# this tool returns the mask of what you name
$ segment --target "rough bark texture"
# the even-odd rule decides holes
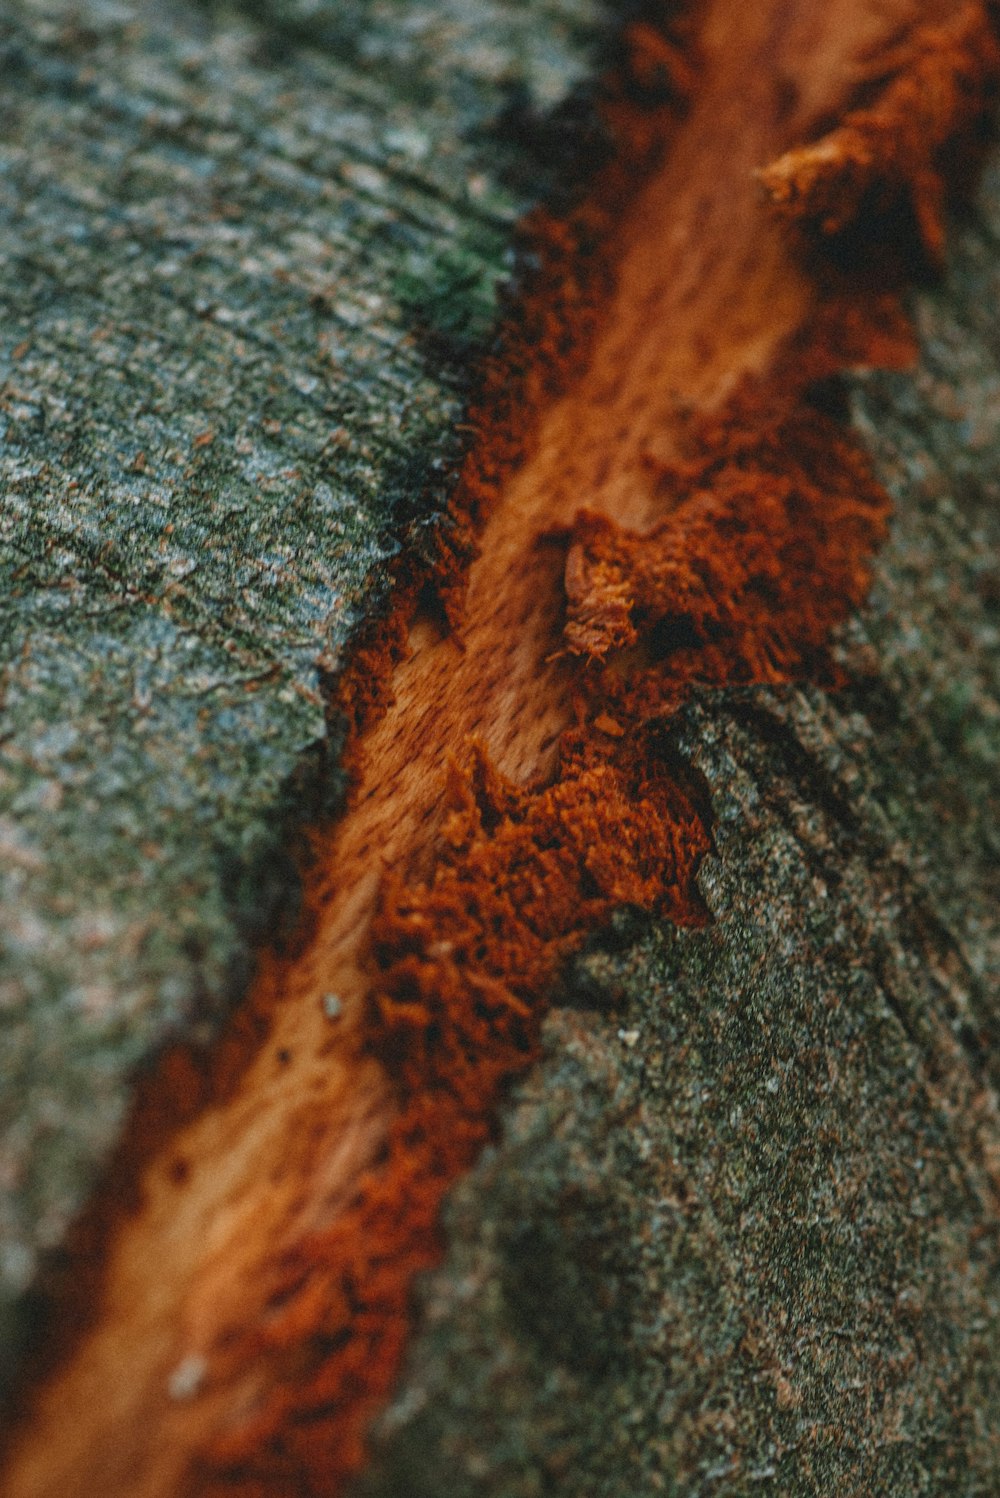
[[[2,391],[0,873],[6,967],[0,989],[0,1347],[40,1250],[57,1243],[117,1132],[133,1071],[177,1024],[209,1026],[243,979],[248,938],[273,922],[290,883],[289,822],[333,807],[340,791],[321,687],[359,622],[378,606],[404,524],[435,517],[434,464],[444,480],[464,390],[459,365],[431,367],[412,332],[431,328],[459,354],[485,333],[516,217],[559,168],[559,134],[536,129],[582,77],[603,17],[596,2],[248,5],[253,24],[175,3],[138,16],[116,5],[18,2],[3,18]],[[867,376],[851,386],[852,409],[899,507],[870,608],[842,636],[848,688],[704,694],[676,726],[677,747],[707,780],[717,849],[700,877],[714,926],[684,933],[627,920],[575,964],[548,1028],[548,1055],[511,1101],[497,1145],[454,1196],[448,1261],[421,1289],[420,1333],[364,1489],[372,1498],[635,1494],[995,1493],[1000,1485],[997,1072],[998,885],[1000,356],[992,323],[1000,285],[1000,167],[994,166],[945,285],[916,299],[924,362],[916,376]]]
[[[120,1127],[134,1070],[176,1029],[211,1028],[246,979],[248,946],[294,919],[296,881],[290,829],[332,811],[340,799],[337,723],[328,723],[323,688],[358,624],[378,608],[404,529],[414,545],[447,489],[472,349],[489,333],[497,281],[511,270],[512,226],[536,195],[550,193],[580,138],[550,121],[585,76],[608,13],[594,0],[546,3],[245,5],[243,17],[182,2],[150,7],[19,0],[1,18],[0,324],[0,921],[0,1349],[12,1347],[8,1309],[34,1277],[39,1252],[57,1244]]]
[[[496,1147],[456,1192],[449,1211],[450,1257],[421,1290],[421,1331],[364,1491],[366,1498],[648,1494],[994,1494],[1000,1487],[1000,1311],[998,1051],[1000,662],[997,477],[1000,472],[1000,376],[994,314],[999,293],[1000,163],[992,164],[976,217],[957,237],[947,283],[915,298],[923,361],[915,376],[859,376],[849,388],[854,416],[898,507],[869,608],[841,636],[850,685],[842,691],[752,689],[706,694],[683,714],[676,742],[711,787],[716,848],[700,879],[715,925],[704,931],[623,927],[576,964],[548,1026],[547,1057],[512,1100]]]

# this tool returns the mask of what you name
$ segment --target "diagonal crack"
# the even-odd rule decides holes
[[[254,989],[207,1065],[175,1050],[144,1090],[122,1157],[83,1231],[49,1372],[28,1395],[3,1478],[10,1497],[333,1494],[363,1464],[365,1429],[390,1390],[408,1336],[412,1277],[438,1258],[440,1202],[490,1136],[506,1083],[535,1057],[540,1020],[562,964],[623,904],[686,924],[705,919],[694,878],[712,837],[703,791],[663,748],[663,725],[694,686],[790,681],[831,674],[826,637],[866,594],[870,555],[884,534],[888,503],[845,427],[825,409],[830,379],[848,363],[906,364],[913,347],[897,294],[912,256],[890,250],[861,273],[835,242],[870,198],[853,187],[860,147],[852,134],[838,191],[836,130],[823,154],[823,200],[839,204],[828,254],[809,265],[762,203],[756,175],[778,157],[806,220],[815,215],[814,156],[790,153],[811,119],[835,115],[857,91],[857,60],[892,42],[895,70],[866,107],[864,129],[888,150],[905,121],[905,153],[934,212],[947,184],[934,176],[945,144],[978,126],[997,59],[983,10],[967,5],[960,45],[935,55],[909,1],[833,0],[820,19],[809,4],[712,0],[697,8],[700,62],[686,110],[641,111],[625,88],[604,100],[620,153],[571,222],[535,224],[549,267],[511,313],[507,341],[488,374],[433,576],[451,631],[416,613],[429,578],[400,570],[395,604],[336,684],[337,701],[351,726],[352,798],[340,824],[315,832],[304,931],[291,953],[264,952]],[[630,37],[646,75],[688,76],[695,49],[688,26],[664,41],[643,24]],[[921,143],[905,110],[910,70],[941,101]],[[571,275],[587,241],[598,275]],[[925,240],[938,224],[930,208],[918,215]],[[566,351],[587,344],[585,367]]]

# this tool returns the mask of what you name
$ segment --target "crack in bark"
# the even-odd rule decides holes
[[[601,307],[575,304],[573,280],[536,286],[507,349],[526,360],[511,401],[503,358],[491,367],[434,573],[451,638],[414,613],[427,574],[401,575],[395,606],[339,682],[338,703],[350,725],[354,792],[342,825],[316,837],[308,938],[292,956],[265,954],[257,988],[201,1078],[187,1056],[168,1056],[136,1124],[140,1144],[123,1177],[141,1205],[105,1239],[100,1303],[91,1328],[36,1397],[7,1469],[14,1498],[60,1493],[328,1495],[363,1465],[365,1429],[391,1387],[408,1336],[412,1277],[439,1257],[438,1213],[446,1190],[489,1139],[505,1084],[536,1056],[539,1025],[561,966],[623,904],[693,925],[705,920],[694,877],[712,839],[705,794],[694,772],[663,753],[664,726],[696,686],[788,682],[827,672],[826,637],[863,597],[889,505],[857,446],[815,392],[850,361],[903,365],[913,348],[898,302],[898,262],[862,279],[834,264],[808,274],[755,201],[752,172],[795,141],[817,99],[799,104],[776,84],[796,71],[834,112],[856,78],[848,39],[855,25],[871,48],[897,32],[845,0],[820,40],[787,4],[749,15],[729,0],[714,0],[701,14],[705,63],[684,129],[622,224],[613,228],[598,196],[567,226],[544,225],[557,267],[572,261],[588,232],[609,235],[597,265],[615,264],[616,287]],[[947,188],[934,169],[945,144],[977,129],[997,62],[983,10],[973,4],[935,65],[926,27],[898,46],[880,96],[867,107],[891,177],[911,189],[926,249],[938,249],[936,206]],[[783,156],[762,177],[787,212],[842,232],[882,181],[876,159],[857,177],[863,123],[855,113],[817,146]],[[741,707],[748,723],[850,839],[850,805],[797,741],[757,706]],[[617,181],[651,158],[656,126],[625,99],[606,104],[622,142]],[[578,314],[593,329],[591,362],[524,440],[537,404],[549,398]],[[692,81],[674,45],[639,29],[630,35],[638,78]],[[142,1367],[111,1413],[94,1409],[90,1392],[128,1345]],[[193,1357],[202,1371],[190,1400],[168,1392]],[[932,87],[934,107],[914,117],[904,103]]]

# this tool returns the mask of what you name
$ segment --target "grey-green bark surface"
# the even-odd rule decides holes
[[[924,352],[916,376],[867,375],[851,382],[854,417],[898,506],[869,607],[841,637],[851,684],[845,691],[744,689],[701,697],[676,722],[676,745],[707,779],[714,809],[716,849],[700,878],[715,923],[708,930],[634,929],[579,960],[547,1028],[544,1059],[511,1100],[499,1142],[451,1199],[446,1263],[420,1288],[418,1336],[394,1404],[383,1420],[364,1498],[625,1498],[625,1494],[942,1497],[1000,1493],[1000,982],[1000,339],[1000,163],[992,164],[976,221],[960,234],[947,284],[915,301]]]
[[[489,129],[505,110],[552,110],[583,75],[602,19],[595,0],[255,4],[239,19],[199,8],[16,2],[0,17],[0,412],[1,892],[4,967],[0,990],[0,1288],[9,1308],[81,1199],[119,1128],[133,1070],[176,1024],[209,1026],[243,979],[247,936],[276,917],[291,818],[336,802],[336,742],[328,742],[320,678],[381,598],[404,512],[434,519],[433,463],[447,464],[464,388],[461,368],[432,368],[412,332],[429,321],[458,348],[487,329],[515,218],[546,178],[539,160]],[[546,1058],[512,1098],[499,1142],[452,1198],[445,1265],[421,1287],[419,1331],[365,1491],[409,1498],[630,1498],[634,1494],[983,1494],[1000,1492],[1000,1253],[997,1245],[1000,661],[1000,348],[992,316],[1000,293],[1000,170],[993,168],[978,218],[958,238],[949,282],[916,302],[925,349],[920,373],[854,381],[854,414],[898,503],[870,607],[842,637],[852,687],[706,695],[677,721],[676,742],[711,786],[717,850],[701,877],[715,925],[698,933],[631,925],[579,961],[547,1028]]]
[[[243,16],[192,4],[124,5],[101,0],[13,0],[0,17],[0,1348],[10,1349],[6,1311],[32,1278],[40,1251],[58,1242],[120,1127],[134,1070],[176,1026],[205,1033],[246,979],[248,942],[275,929],[294,884],[288,828],[337,804],[336,725],[327,725],[322,686],[358,625],[379,606],[404,524],[433,523],[467,386],[467,350],[490,329],[498,279],[509,272],[513,223],[560,165],[531,133],[592,71],[591,54],[608,16],[596,0],[533,0],[532,5],[404,0],[245,7]],[[423,352],[428,331],[447,341],[453,357],[434,366]]]

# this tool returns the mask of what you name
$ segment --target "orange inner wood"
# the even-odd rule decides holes
[[[918,53],[913,32],[955,9],[903,0],[710,0],[700,11],[700,69],[690,109],[606,249],[616,287],[602,308],[587,365],[544,412],[519,415],[534,431],[527,456],[497,494],[469,493],[488,468],[473,455],[455,505],[487,514],[466,583],[459,636],[417,620],[388,683],[388,705],[351,751],[358,779],[348,814],[317,840],[308,893],[310,938],[291,955],[264,954],[254,991],[217,1053],[210,1097],[182,1052],[165,1060],[166,1095],[198,1099],[174,1119],[138,1113],[136,1155],[143,1167],[114,1216],[86,1308],[68,1292],[66,1319],[83,1327],[27,1400],[0,1478],[8,1498],[334,1494],[363,1462],[365,1431],[396,1377],[407,1336],[412,1277],[437,1258],[440,1201],[489,1136],[505,1083],[535,1056],[544,996],[564,959],[623,902],[690,923],[705,919],[694,879],[710,840],[709,809],[694,776],[664,750],[664,722],[693,683],[795,679],[820,668],[828,630],[862,599],[888,505],[848,436],[815,398],[815,383],[850,362],[906,363],[914,351],[894,296],[851,273],[809,271],[793,237],[763,205],[764,189],[809,220],[819,157],[790,159],[762,185],[755,174],[834,123],[864,84],[875,112]],[[978,5],[960,8],[980,61],[941,51],[940,98],[962,76],[934,118],[940,138],[913,146],[883,197],[886,211],[930,186],[915,181],[945,140],[977,119],[992,63],[990,33]],[[893,78],[880,77],[877,59],[892,45]]]

